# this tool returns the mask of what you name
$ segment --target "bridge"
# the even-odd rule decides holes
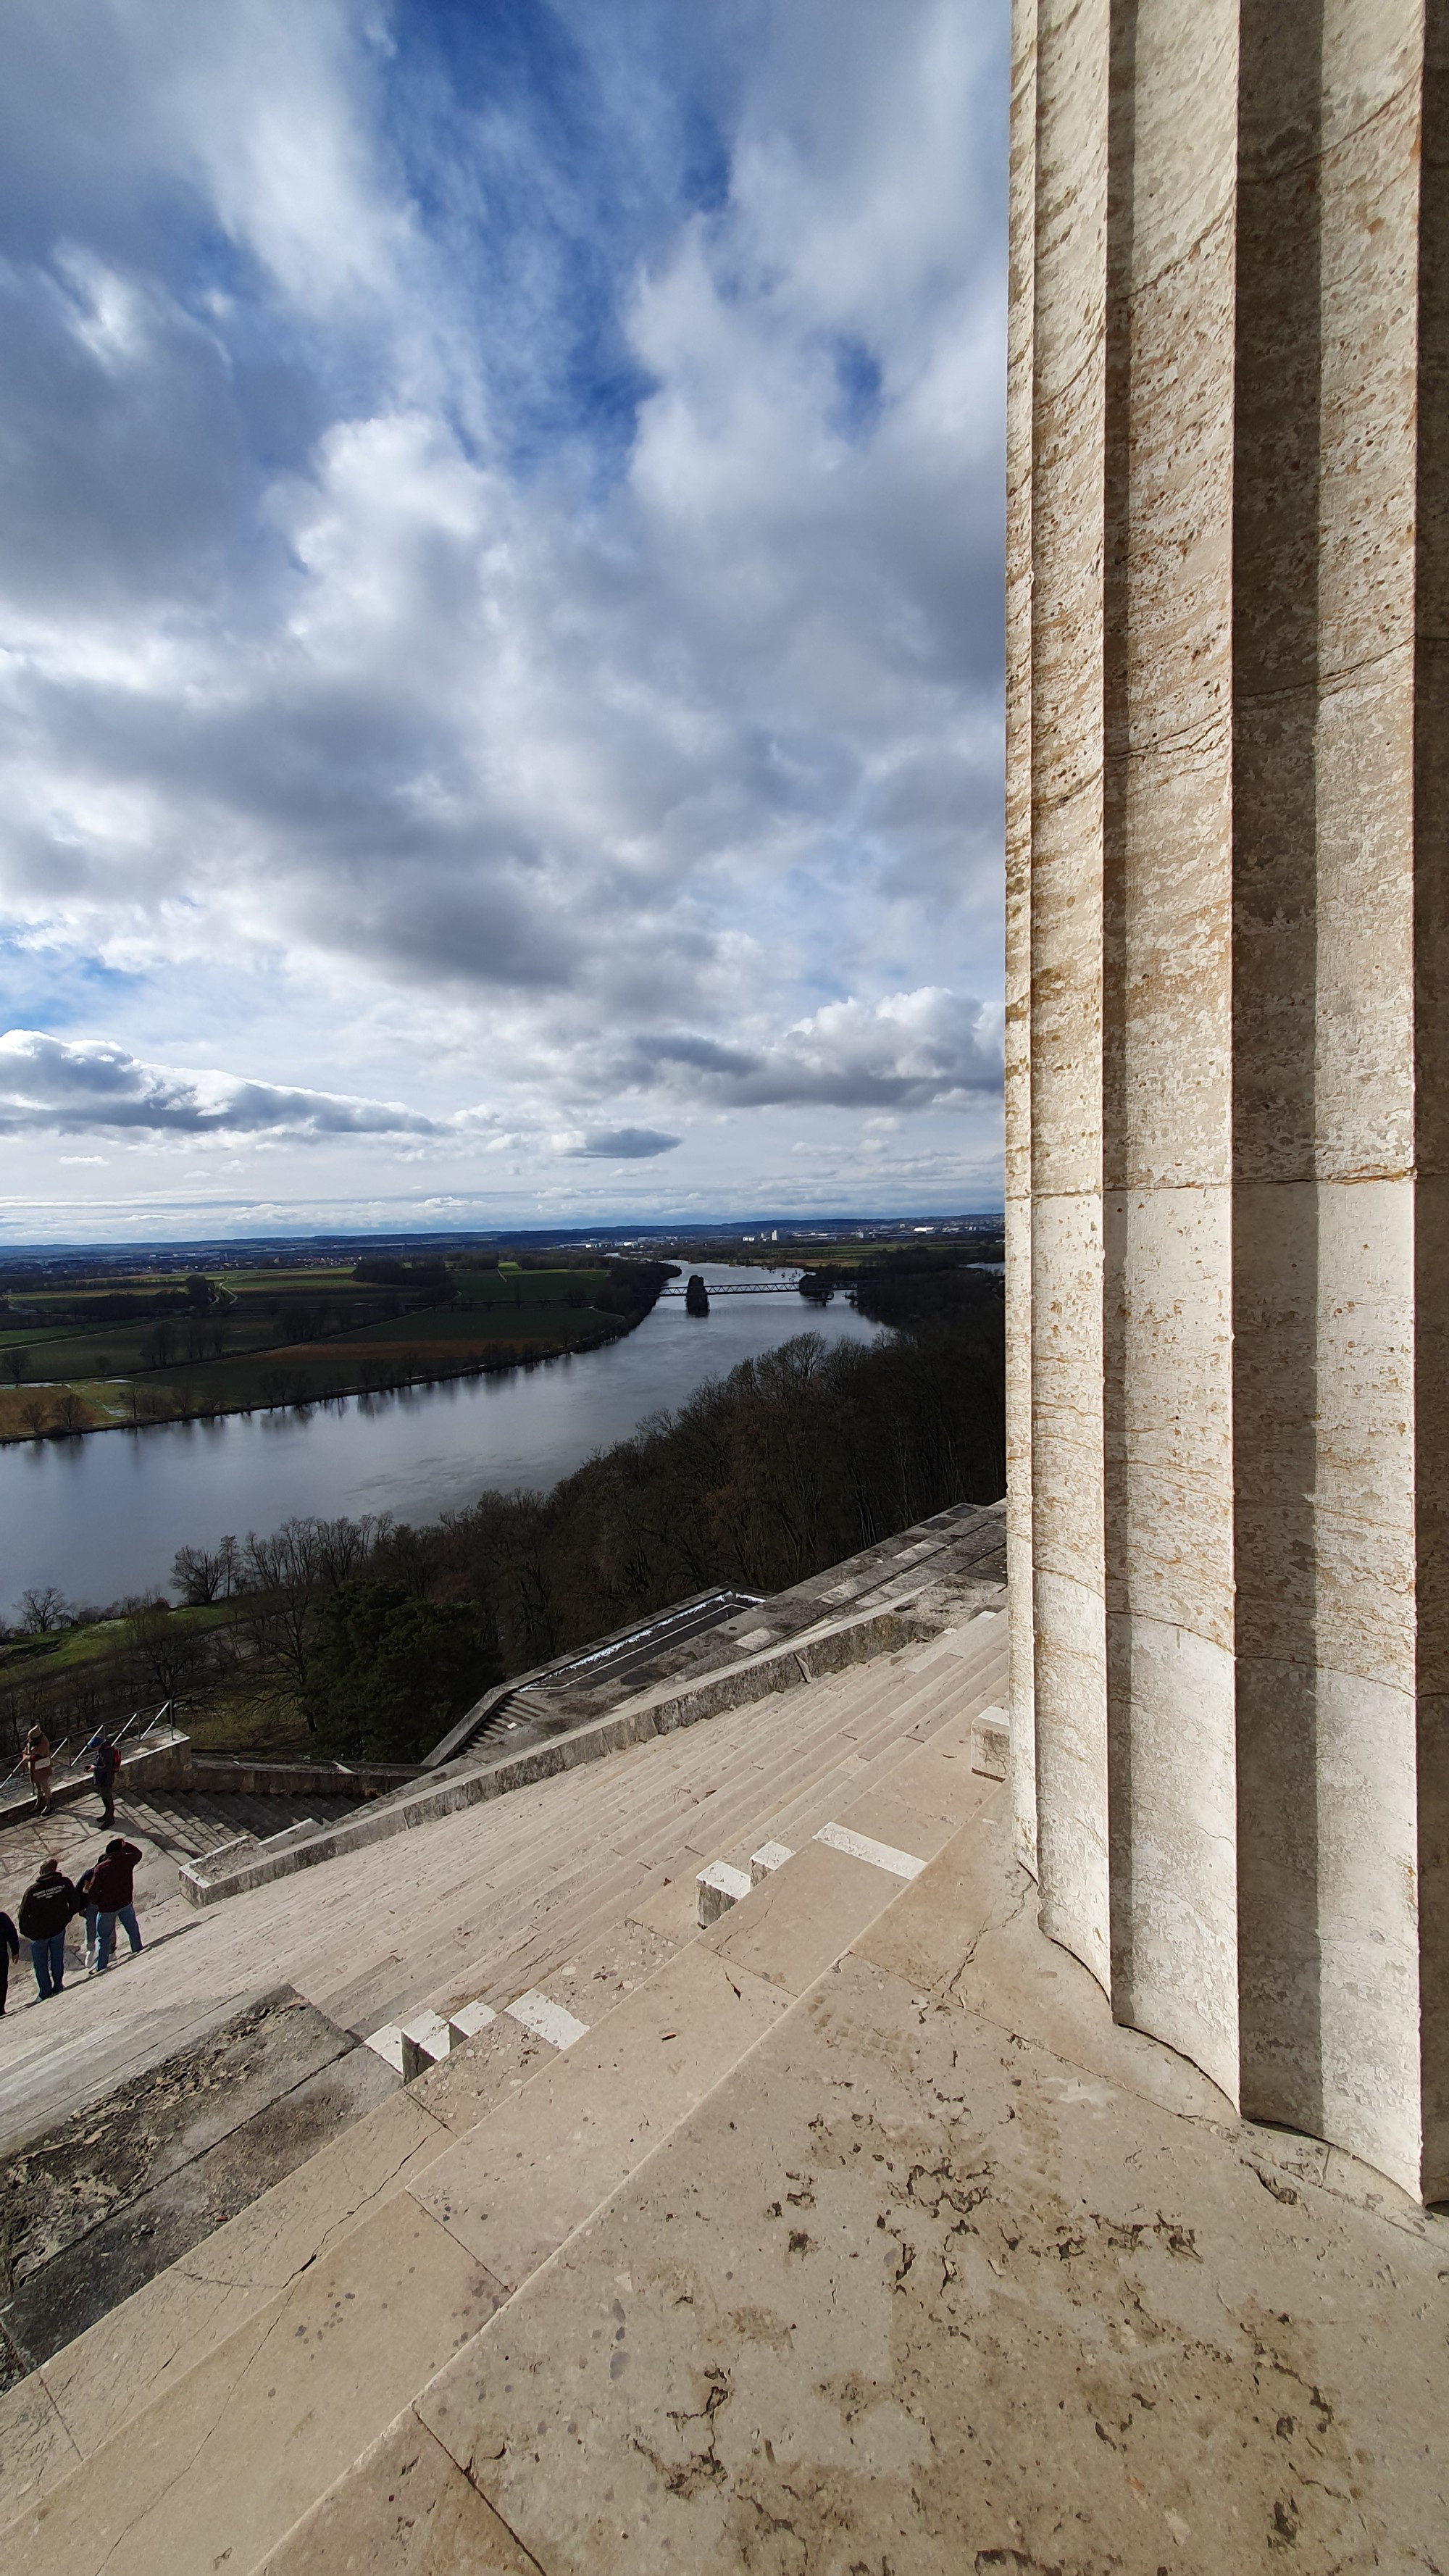
[[[796,1296],[801,1294],[797,1281],[760,1283],[733,1283],[717,1287],[706,1283],[709,1299],[727,1295],[740,1295],[785,1294]],[[686,1293],[685,1287],[666,1287],[660,1293],[663,1298],[683,1298]]]

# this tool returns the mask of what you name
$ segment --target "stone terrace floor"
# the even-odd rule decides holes
[[[998,1797],[765,2036],[733,2074],[438,2376],[266,2561],[267,2576],[328,2576],[385,2565],[425,2576],[476,2568],[597,2576],[1238,2576],[1261,2568],[1324,2576],[1449,2568],[1449,2220],[1422,2213],[1363,2167],[1310,2141],[1245,2125],[1183,2060],[1113,2023],[1088,1975],[1038,1933]]]

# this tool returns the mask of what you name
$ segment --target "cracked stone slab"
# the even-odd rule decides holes
[[[1215,2086],[1185,2059],[1113,2019],[1108,2002],[1088,1970],[1038,1930],[1036,1886],[1015,1862],[1007,1792],[978,1781],[991,1794],[973,1821],[960,1830],[933,1866],[855,1944],[856,1951],[936,1999],[952,1998],[980,2015],[1172,2110],[1205,2119],[1232,2119],[1231,2108]]]
[[[550,2576],[804,2576],[1014,2569],[1047,2576],[1236,2576],[1280,2564],[1348,2576],[1441,2569],[1449,2508],[1444,2224],[1410,2235],[1308,2183],[1275,2192],[1220,2128],[1180,2118],[853,1955],[804,1999],[640,2174],[415,2401],[416,2411]]]
[[[526,2576],[537,2576],[537,2567],[446,2452],[409,2409],[369,2448],[339,2492],[324,2497],[265,2559],[256,2576],[360,2576],[360,2570],[377,2570],[379,2576]]]
[[[174,2389],[130,2420],[89,2459],[0,2533],[0,2560],[38,2576],[176,2576],[226,2566],[249,2570],[402,2410],[410,2394],[476,2335],[502,2294],[484,2270],[403,2193],[364,2222],[235,2330]]]
[[[198,2155],[172,2163],[153,2187],[137,2193],[25,2277],[0,2315],[14,2345],[34,2367],[47,2362],[166,2269],[194,2253],[204,2265],[206,2244],[215,2233],[392,2093],[392,2078],[368,2051],[351,2046],[316,2073],[256,2107]]]
[[[451,2142],[451,2132],[419,2106],[419,2088],[395,2093],[198,2247],[129,2298],[0,2400],[0,2527],[94,2452],[151,2401],[164,2398],[215,2348]]]

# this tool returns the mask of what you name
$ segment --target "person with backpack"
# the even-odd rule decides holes
[[[116,1778],[122,1763],[118,1748],[102,1730],[93,1737],[87,1749],[90,1753],[92,1778],[103,1808],[103,1822],[110,1827],[115,1822],[114,1799]]]
[[[29,1941],[39,2000],[47,1999],[63,1990],[65,1929],[78,1908],[76,1890],[54,1859],[47,1860],[22,1899],[19,1915],[19,1932]]]
[[[134,1871],[143,1856],[139,1848],[118,1837],[112,1839],[89,1874],[89,1899],[97,1908],[96,1975],[108,1971],[118,1919],[126,1928],[132,1956],[140,1952],[143,1946],[133,1902]]]
[[[0,2018],[5,2016],[10,1962],[19,1956],[19,1936],[15,1926],[8,1914],[0,1909]]]

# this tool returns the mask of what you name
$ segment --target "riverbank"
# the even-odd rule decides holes
[[[115,1390],[95,1383],[35,1390],[57,1396],[56,1412],[66,1393],[80,1392],[89,1418],[12,1429],[5,1412],[14,1413],[16,1399],[0,1392],[0,1447],[75,1440],[101,1431],[145,1431],[180,1424],[313,1408],[356,1396],[374,1396],[421,1390],[496,1373],[507,1373],[606,1348],[635,1329],[645,1319],[642,1315],[606,1330],[545,1342],[533,1339],[490,1344],[489,1356],[460,1358],[449,1367],[430,1362],[405,1375],[384,1374],[372,1363],[356,1372],[319,1371],[314,1359],[306,1370],[292,1369],[284,1386],[268,1392],[238,1393],[229,1400],[223,1389],[207,1389],[188,1400],[189,1390],[183,1388],[174,1400],[167,1389],[144,1389],[135,1406],[128,1399],[135,1380],[113,1382]],[[295,1355],[270,1354],[277,1361]]]
[[[405,1265],[367,1264],[368,1278],[318,1271],[310,1305],[260,1294],[256,1281],[228,1290],[200,1274],[186,1284],[196,1299],[192,1312],[88,1318],[87,1304],[127,1307],[139,1300],[122,1296],[79,1301],[79,1318],[8,1320],[0,1335],[0,1358],[15,1383],[0,1392],[0,1445],[66,1441],[106,1429],[149,1430],[163,1425],[298,1408],[446,1383],[600,1350],[639,1326],[674,1271],[666,1262],[542,1266],[496,1262],[489,1268],[438,1269],[427,1278],[432,1297],[419,1303]],[[382,1295],[370,1272],[395,1267],[406,1295]],[[119,1369],[96,1345],[121,1344]]]

